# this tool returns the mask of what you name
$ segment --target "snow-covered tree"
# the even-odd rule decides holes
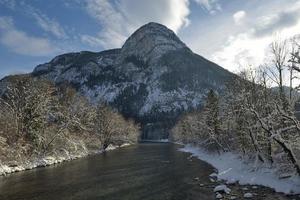
[[[54,91],[53,85],[48,82],[43,80],[39,81],[35,80],[29,76],[22,76],[20,77],[13,77],[5,92],[1,98],[0,98],[2,110],[9,113],[13,116],[13,125],[15,129],[16,140],[22,137],[30,141],[34,141],[34,145],[38,145],[41,138],[39,133],[45,129],[46,123],[52,100],[52,95]]]
[[[91,103],[68,84],[64,83],[55,86],[49,82],[39,79],[35,79],[28,75],[9,77],[9,83],[4,93],[0,98],[0,151],[5,154],[0,154],[0,162],[2,163],[52,155],[63,155],[68,157],[70,155],[81,155],[89,152],[107,148],[110,144],[117,145],[121,145],[125,143],[133,143],[137,142],[139,135],[139,126],[130,119],[126,120],[123,116],[106,105],[102,104],[96,105]]]
[[[102,143],[102,147],[104,150],[111,144],[120,145],[124,143],[132,143],[137,141],[139,134],[139,127],[132,121],[126,120],[119,114],[110,107],[103,104],[99,104],[96,108],[96,114],[93,120],[93,126],[92,131],[96,133],[100,139]]]

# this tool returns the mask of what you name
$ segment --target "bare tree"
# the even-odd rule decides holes
[[[76,90],[67,84],[65,84],[56,88],[57,95],[54,102],[50,113],[51,119],[55,125],[56,129],[55,133],[48,139],[44,146],[44,152],[48,151],[50,147],[57,138],[66,133],[66,131],[73,133],[79,132],[83,135],[85,135],[81,132],[91,132],[93,125],[93,120],[96,114],[93,106],[88,102],[86,98],[78,94]]]
[[[282,106],[286,109],[287,109],[288,105],[284,89],[284,69],[287,68],[288,55],[287,42],[286,40],[281,41],[279,40],[275,40],[271,45],[271,50],[272,60],[274,67],[271,67],[268,73],[273,82],[277,84],[280,98]]]
[[[287,113],[281,108],[277,105],[275,105],[272,115],[266,117],[262,117],[255,109],[250,108],[250,111],[254,114],[264,131],[268,132],[270,136],[285,152],[297,171],[298,175],[300,175],[300,162],[296,155],[294,151],[293,142],[299,141],[300,122],[296,118],[296,117]],[[284,128],[281,123],[284,119],[285,123]]]
[[[97,106],[96,111],[96,116],[94,120],[94,130],[98,136],[99,136],[102,143],[102,148],[105,150],[109,145],[112,141],[113,135],[116,133],[114,127],[116,125],[114,121],[117,118],[116,113],[115,113],[108,107],[101,104]]]
[[[14,80],[9,84],[0,100],[5,110],[13,115],[15,128],[17,137],[24,137],[30,140],[35,141],[36,145],[39,143],[39,132],[45,128],[47,115],[52,99],[52,93],[54,92],[53,85],[46,81],[37,81],[29,76],[22,76],[24,77],[19,77]]]

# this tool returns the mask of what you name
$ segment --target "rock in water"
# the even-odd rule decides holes
[[[214,192],[221,192],[229,194],[231,191],[232,190],[225,185],[219,185],[214,188]]]
[[[168,131],[174,124],[182,112],[200,108],[203,104],[207,93],[211,88],[221,93],[226,81],[233,77],[234,75],[221,67],[194,53],[177,37],[175,33],[163,25],[155,23],[148,23],[140,28],[131,35],[124,44],[121,49],[115,49],[99,52],[90,52],[86,51],[77,53],[69,53],[57,56],[49,62],[44,64],[38,65],[33,71],[32,75],[39,78],[45,78],[53,81],[57,84],[63,84],[67,82],[75,87],[77,91],[86,96],[93,102],[104,101],[120,111],[125,117],[129,117],[134,119],[142,125],[143,131],[142,139],[163,139],[168,138]]]
[[[209,175],[212,179],[213,178],[217,179],[218,175],[217,173],[213,173]]]
[[[222,199],[223,198],[222,194],[218,193],[216,195],[216,199]]]

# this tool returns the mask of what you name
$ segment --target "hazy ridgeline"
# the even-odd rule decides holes
[[[69,87],[67,83],[55,86],[51,82],[39,79],[34,79],[29,75],[11,76],[3,95],[0,99],[0,163],[5,165],[14,162],[20,162],[41,157],[50,156],[63,156],[68,155],[101,151],[106,149],[110,144],[118,146],[127,143],[135,143],[139,136],[139,125],[135,124],[134,121],[125,119],[117,112],[104,104],[91,104],[85,97],[81,96],[73,89]]]
[[[300,123],[297,117],[297,104],[299,104],[299,83],[298,77],[300,70],[299,44],[295,40],[291,43],[287,42],[274,42],[271,47],[271,64],[262,66],[255,70],[247,70],[243,72],[237,77],[227,83],[224,95],[218,95],[213,89],[208,93],[206,103],[203,110],[185,114],[173,129],[172,139],[178,142],[195,144],[203,147],[210,151],[224,152],[229,151],[238,153],[253,163],[262,163],[275,169],[281,174],[294,173],[300,174]],[[283,86],[287,84],[289,87]]]

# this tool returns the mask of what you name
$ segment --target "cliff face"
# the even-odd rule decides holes
[[[37,77],[47,78],[57,83],[69,82],[81,93],[88,97],[92,102],[105,101],[123,113],[126,117],[130,117],[141,123],[143,128],[143,139],[163,139],[168,137],[168,129],[172,127],[177,118],[182,112],[198,108],[203,105],[204,99],[209,89],[213,89],[221,92],[225,82],[234,75],[230,72],[198,55],[193,53],[174,33],[165,26],[155,23],[150,23],[141,27],[129,37],[121,49],[117,49],[109,50],[97,53],[93,52],[84,52],[64,54],[56,57],[48,63],[36,66],[32,74]]]

